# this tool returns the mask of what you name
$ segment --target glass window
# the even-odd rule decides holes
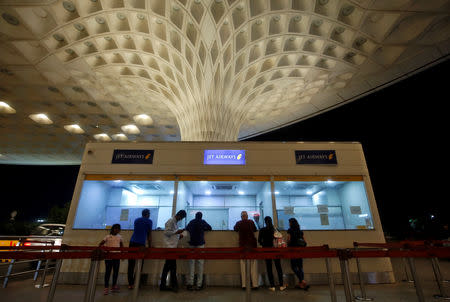
[[[122,229],[132,230],[134,227],[134,220],[142,216],[142,209],[150,209],[150,218],[153,222],[153,229],[163,228],[166,221],[171,217],[173,204],[174,181],[122,181],[120,180],[108,181],[84,180],[83,186],[80,197],[76,214],[74,226],[75,229],[103,229],[116,223],[120,224]]]
[[[178,185],[177,211],[183,209],[187,211],[187,216],[183,223],[187,223],[195,217],[195,213],[199,211],[203,213],[203,218],[211,225],[213,230],[233,230],[235,223],[241,219],[240,216],[242,211],[248,211],[249,219],[253,219],[258,228],[263,226],[263,216],[272,216],[272,202],[270,188],[270,182],[258,181],[180,181]]]
[[[285,230],[289,228],[288,218],[296,218],[303,230],[334,230],[357,229],[373,229],[373,223],[365,188],[364,181],[276,181],[275,186],[276,207],[278,218],[278,225],[280,229]]]

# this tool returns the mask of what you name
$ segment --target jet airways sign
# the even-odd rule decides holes
[[[153,164],[154,150],[114,150],[112,161],[112,164]]]
[[[207,165],[246,165],[245,150],[204,150],[204,164]]]
[[[337,161],[336,154],[335,150],[296,150],[295,152],[296,164],[337,164]]]

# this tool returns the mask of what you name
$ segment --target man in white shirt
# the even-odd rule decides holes
[[[181,234],[185,229],[178,229],[177,223],[186,217],[186,212],[183,210],[179,210],[175,216],[171,218],[165,223],[164,240],[164,246],[167,248],[176,248],[179,240],[184,236]],[[176,259],[167,259],[164,265],[161,277],[160,291],[172,290],[177,293],[178,289],[178,285],[176,273]],[[171,288],[167,288],[166,283],[167,275],[170,270]]]

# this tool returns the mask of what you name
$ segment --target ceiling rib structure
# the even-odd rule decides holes
[[[450,2],[445,0],[179,0],[0,0],[0,163],[79,163],[84,145],[88,141],[177,141],[233,141],[282,126],[327,110],[410,73],[447,57],[450,49]]]

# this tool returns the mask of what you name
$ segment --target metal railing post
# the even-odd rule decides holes
[[[132,300],[130,301],[134,302],[137,301],[138,294],[139,292],[139,288],[142,270],[142,264],[143,260],[142,259],[138,259],[137,262],[137,266],[135,275],[135,279],[134,286],[132,294]]]
[[[419,280],[417,272],[416,270],[414,258],[410,257],[408,259],[410,270],[412,274],[415,286],[416,292],[419,302],[425,302],[422,286],[420,279]]]
[[[8,283],[9,277],[11,274],[13,266],[16,260],[14,259],[13,258],[8,266],[7,274],[5,276],[3,284],[3,288],[6,288]]]
[[[57,259],[57,260],[53,277],[52,282],[50,286],[49,293],[48,292],[47,302],[52,302],[53,300],[56,289],[56,287],[59,276],[60,271],[62,264],[63,259]]]
[[[330,292],[331,301],[333,302],[337,302],[337,301],[334,278],[332,270],[330,258],[325,258],[325,261],[327,270],[328,280]]]
[[[411,283],[415,282],[411,279],[413,278],[410,278],[410,274],[408,272],[408,265],[407,261],[405,257],[402,257],[402,260],[405,272],[406,279],[402,280],[402,281]]]
[[[87,302],[93,302],[95,297],[95,292],[97,279],[99,267],[100,265],[100,260],[92,260],[93,264],[93,272],[91,276],[92,277],[91,280],[90,284],[87,285],[90,286],[89,291],[88,299]]]
[[[445,290],[445,286],[443,284],[443,278],[440,269],[439,261],[437,257],[432,257],[431,260],[433,270],[435,277],[439,290],[439,294],[433,296],[437,298],[445,300],[450,300],[450,297],[446,294]]]
[[[47,259],[45,264],[43,273],[41,278],[41,282],[39,286],[39,288],[44,288],[46,286],[45,281],[48,268],[49,264],[49,259]],[[48,284],[47,285],[48,287]]]
[[[38,276],[42,260],[39,260],[36,266],[36,268],[33,278],[34,281],[36,281]]]
[[[86,302],[89,300],[91,287],[91,283],[93,278],[94,270],[94,263],[92,259],[91,260],[91,261],[89,269],[87,282],[86,286],[84,300],[82,301]]]
[[[341,271],[346,299],[346,302],[352,302],[354,301],[353,296],[352,284],[349,271],[348,260],[351,256],[351,252],[347,249],[348,250],[338,250],[338,254],[340,261]]]
[[[361,269],[360,260],[357,256],[356,259],[355,257],[357,267],[359,282],[360,286],[361,296],[356,296],[355,299],[361,301],[372,301],[375,299],[366,297],[366,293],[365,286]],[[354,245],[355,249],[357,249],[357,246],[355,242]]]

